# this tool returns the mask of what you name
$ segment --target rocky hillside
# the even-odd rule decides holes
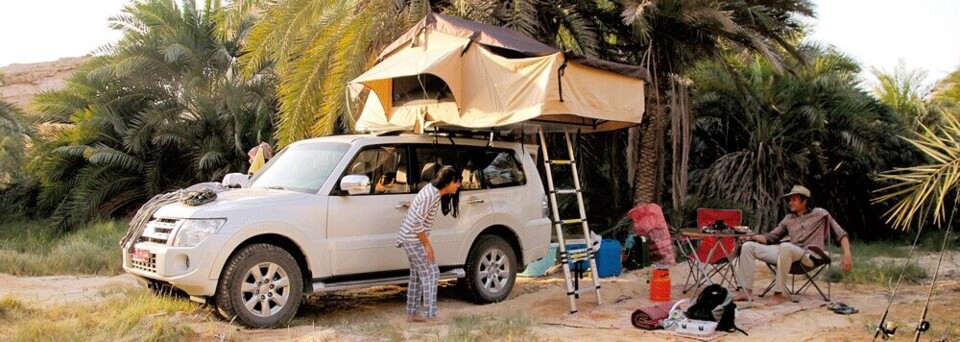
[[[86,59],[85,57],[75,57],[73,58],[63,58],[56,61],[24,64],[13,64],[0,68],[0,72],[3,76],[0,85],[0,99],[15,104],[29,113],[29,104],[34,95],[42,91],[61,89],[65,84],[65,79],[77,70]]]

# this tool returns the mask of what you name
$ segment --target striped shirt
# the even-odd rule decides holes
[[[819,208],[815,208],[802,215],[798,216],[792,213],[788,214],[777,226],[774,230],[767,234],[765,236],[769,244],[778,243],[786,237],[789,237],[792,244],[803,247],[816,246],[826,251],[824,232],[825,224],[825,218],[829,219],[831,230],[830,236],[836,241],[838,241],[847,234],[825,209]]]
[[[427,232],[428,236],[437,213],[441,196],[438,189],[433,185],[428,182],[418,193],[414,199],[403,220],[400,229],[397,239],[398,245],[404,242],[420,241],[417,236],[419,232]]]

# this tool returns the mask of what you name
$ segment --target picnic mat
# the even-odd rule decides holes
[[[695,336],[679,334],[671,330],[641,330],[633,326],[631,322],[631,315],[639,308],[651,305],[650,300],[629,298],[615,303],[607,303],[601,306],[587,310],[582,310],[575,314],[569,314],[559,319],[546,322],[547,323],[572,327],[587,328],[628,329],[652,333],[679,336],[702,341],[708,341],[731,334],[741,334],[737,333],[718,332],[705,336]],[[754,303],[753,307],[744,309],[738,308],[736,320],[736,325],[749,333],[752,327],[756,327],[797,312],[823,306],[825,302],[812,299],[803,298],[800,303],[789,302],[767,307],[762,303],[763,299],[758,303]],[[746,302],[738,302],[738,307]]]

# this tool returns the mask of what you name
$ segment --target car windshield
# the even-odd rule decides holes
[[[337,143],[308,143],[294,145],[286,148],[268,162],[261,171],[256,174],[251,180],[250,188],[263,188],[280,189],[316,194],[332,172],[334,167],[338,164],[349,147],[349,144]]]

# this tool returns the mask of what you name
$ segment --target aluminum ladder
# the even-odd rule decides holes
[[[585,210],[584,203],[574,150],[569,132],[565,130],[564,134],[569,160],[559,160],[550,158],[548,152],[548,146],[542,127],[538,132],[543,156],[549,196],[549,201],[552,213],[552,223],[556,231],[559,243],[560,259],[564,273],[567,291],[570,303],[570,314],[578,312],[576,300],[581,292],[592,291],[596,293],[598,306],[603,304],[600,292],[601,287],[599,278],[594,245],[601,241],[592,241]],[[574,275],[571,269],[576,262],[587,261],[592,272],[593,288],[587,287],[580,289],[574,287]],[[567,219],[561,219],[558,204],[558,195],[576,195],[579,212],[579,218]],[[574,225],[579,223],[582,228],[583,239],[586,243],[586,247],[567,250],[563,229],[564,225]],[[553,179],[552,166],[567,166],[571,167],[574,184],[574,189],[556,189]]]

